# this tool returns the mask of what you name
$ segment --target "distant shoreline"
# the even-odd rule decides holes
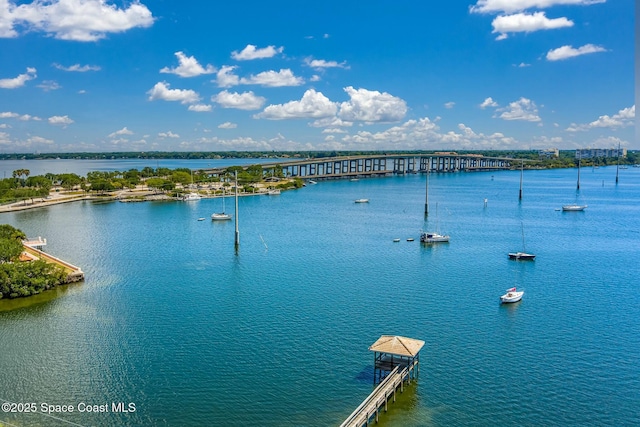
[[[47,207],[61,204],[82,201],[96,201],[113,202],[117,201],[127,203],[157,201],[184,201],[179,198],[157,193],[147,190],[137,190],[139,191],[123,192],[101,196],[95,195],[62,195],[56,194],[56,197],[50,199],[34,198],[33,202],[29,201],[22,201],[0,205],[0,213],[7,213]],[[226,197],[233,197],[233,193],[223,195],[200,194],[203,199]],[[267,191],[255,193],[239,193],[238,197],[268,195]]]

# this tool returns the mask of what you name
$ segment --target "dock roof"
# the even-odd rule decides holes
[[[426,342],[425,341],[400,336],[382,335],[378,340],[369,347],[369,350],[377,352],[409,357],[416,357]]]

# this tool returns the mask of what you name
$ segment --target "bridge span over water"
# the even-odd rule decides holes
[[[448,152],[444,153],[424,154],[386,154],[334,157],[327,158],[287,159],[278,162],[268,163],[262,163],[263,172],[267,177],[280,168],[285,176],[298,177],[308,179],[351,178],[358,177],[413,173],[437,172],[480,171],[511,169],[514,159],[494,157],[489,157],[473,154],[460,154]],[[226,167],[216,169],[207,169],[203,172],[215,175],[225,173]]]

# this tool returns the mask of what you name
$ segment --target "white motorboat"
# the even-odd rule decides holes
[[[183,201],[197,201],[202,199],[202,197],[196,192],[193,192],[193,191],[183,196]],[[191,171],[191,186],[189,187],[193,187],[193,171]]]
[[[280,195],[281,193],[282,192],[278,189],[270,189],[272,190],[268,190],[268,195]]]
[[[523,298],[524,291],[517,291],[516,287],[512,287],[514,288],[507,289],[505,294],[500,297],[501,303],[514,303],[519,301]]]
[[[314,185],[318,183],[317,182],[313,180],[309,180],[308,182],[310,185]]]
[[[357,199],[356,198],[355,203],[368,203],[369,201],[369,199],[363,198],[359,199]]]
[[[562,207],[562,211],[585,211],[583,210],[589,206],[586,205],[565,205],[563,206]]]
[[[442,243],[449,242],[451,236],[447,235],[443,235],[433,232],[422,232],[420,236],[420,242],[425,243]]]

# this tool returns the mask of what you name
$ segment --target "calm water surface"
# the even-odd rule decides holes
[[[580,193],[575,190],[576,170],[525,171],[524,200],[517,202],[519,171],[433,175],[430,180],[430,214],[426,222],[423,214],[425,178],[418,175],[349,181],[330,181],[274,196],[241,197],[240,202],[241,247],[237,255],[233,249],[234,222],[213,223],[207,218],[222,207],[220,198],[194,202],[98,203],[82,202],[2,215],[2,221],[48,239],[47,251],[82,267],[88,279],[16,309],[16,301],[0,301],[0,400],[72,405],[89,404],[135,403],[135,413],[55,414],[58,418],[85,426],[324,426],[339,425],[372,389],[372,355],[367,349],[382,333],[424,339],[420,377],[381,418],[380,426],[527,426],[640,425],[640,297],[638,293],[640,246],[640,168],[621,170],[621,182],[615,186],[615,168],[584,169]],[[70,425],[64,421],[37,414],[0,414],[0,422],[21,426]],[[425,248],[417,240],[422,227],[451,234],[451,243]],[[500,307],[498,297],[513,285],[526,290],[522,303]],[[506,252],[522,250],[522,227],[527,251],[537,254],[535,262],[509,261]],[[588,204],[587,211],[565,213],[555,210],[574,201]],[[356,198],[370,198],[369,204],[354,204]]]

